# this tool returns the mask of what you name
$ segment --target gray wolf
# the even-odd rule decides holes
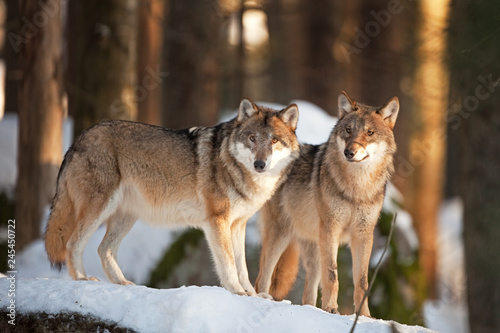
[[[280,111],[258,106],[248,99],[242,99],[236,118],[213,127],[195,127],[183,130],[175,130],[133,122],[119,121],[105,121],[85,131],[76,141],[66,154],[58,175],[57,189],[45,235],[45,248],[53,267],[60,268],[65,263],[71,277],[76,280],[98,280],[87,276],[82,263],[82,253],[90,237],[100,225],[106,222],[107,231],[98,249],[104,272],[111,282],[124,285],[134,284],[125,278],[117,263],[117,250],[122,240],[138,219],[158,225],[188,226],[202,229],[205,233],[222,286],[233,293],[244,295],[257,295],[249,281],[244,248],[246,222],[271,196],[283,180],[293,160],[298,157],[299,146],[295,133],[298,117],[298,107],[293,104]]]
[[[299,158],[295,160],[286,181],[280,187],[272,198],[261,210],[260,219],[262,238],[262,250],[260,260],[260,271],[256,283],[256,292],[269,294],[276,299],[284,298],[293,284],[298,270],[299,253],[306,273],[305,287],[302,300],[304,304],[316,305],[318,286],[321,280],[322,292],[322,308],[327,312],[338,313],[337,297],[338,293],[337,252],[340,244],[350,244],[353,260],[354,298],[355,312],[361,307],[361,315],[370,316],[367,302],[360,304],[368,285],[368,267],[372,248],[374,228],[378,220],[385,194],[386,185],[393,171],[393,156],[396,146],[392,130],[395,124],[399,109],[398,98],[393,98],[380,108],[357,103],[344,92],[338,98],[339,120],[333,129],[327,142],[321,145],[301,145]]]

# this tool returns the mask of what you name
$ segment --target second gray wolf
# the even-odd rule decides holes
[[[361,307],[361,315],[370,316],[367,302],[361,303],[368,286],[368,271],[373,239],[373,233],[383,204],[387,182],[393,172],[393,156],[396,150],[393,130],[399,110],[399,101],[395,96],[380,108],[357,103],[344,92],[338,98],[339,120],[331,133],[328,141],[321,145],[301,145],[299,158],[295,160],[285,183],[281,185],[273,197],[261,210],[260,219],[262,238],[262,249],[260,261],[260,271],[256,283],[257,292],[268,293],[277,300],[285,297],[293,284],[298,270],[299,252],[306,274],[305,286],[302,300],[304,304],[316,305],[318,286],[321,280],[322,292],[322,308],[327,312],[338,313],[337,297],[339,285],[337,269],[337,252],[340,244],[350,244],[353,260],[354,300],[355,312]]]
[[[245,257],[245,229],[247,220],[268,200],[284,179],[293,160],[298,157],[299,146],[295,133],[298,117],[298,107],[293,104],[279,111],[260,106],[245,98],[241,101],[237,117],[214,127],[198,127],[182,130],[176,130],[127,121],[107,121],[90,128],[80,136],[66,154],[58,175],[57,189],[45,235],[46,251],[53,266],[60,267],[65,263],[71,277],[76,280],[97,280],[87,276],[82,263],[82,253],[90,237],[102,223],[106,223],[107,231],[98,249],[104,271],[111,282],[124,285],[133,284],[125,278],[116,260],[119,244],[138,219],[157,225],[189,226],[202,229],[208,241],[221,285],[232,293],[244,295],[257,295],[249,280]]]

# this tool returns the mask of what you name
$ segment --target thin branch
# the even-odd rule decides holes
[[[352,327],[349,333],[353,333],[355,329],[361,310],[362,306],[370,293],[377,275],[383,259],[388,248],[392,237],[393,231],[397,217],[397,212],[394,213],[394,214],[389,233],[383,252],[375,268],[371,281],[367,290],[365,291],[364,296],[357,311],[356,312],[356,316]]]

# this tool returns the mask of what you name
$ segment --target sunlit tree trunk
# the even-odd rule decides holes
[[[137,10],[138,0],[111,0],[107,1],[93,0],[68,2],[68,76],[67,85],[69,108],[69,113],[74,119],[74,137],[78,136],[85,129],[105,119],[120,119],[133,120],[137,119],[137,101],[143,97],[144,91],[137,85],[136,62],[137,46],[137,23],[138,19]]]
[[[447,107],[449,76],[445,61],[446,45],[446,31],[448,15],[449,0],[422,0],[420,4],[420,22],[417,29],[416,68],[413,90],[414,113],[413,126],[409,148],[409,160],[413,171],[409,179],[410,183],[407,189],[406,198],[407,207],[411,212],[420,242],[419,253],[419,262],[425,276],[429,297],[436,298],[436,274],[437,252],[436,239],[438,210],[441,203],[443,190],[446,137],[446,129],[445,114]]]
[[[62,157],[62,124],[63,118],[62,95],[61,26],[60,6],[53,3],[51,7],[47,7],[50,1],[36,1],[24,0],[19,2],[19,16],[28,19],[21,22],[20,36],[26,40],[20,46],[19,60],[23,73],[18,94],[19,121],[18,176],[16,198],[16,219],[18,228],[16,243],[18,250],[40,236],[40,225],[43,209],[50,201],[54,195],[57,173]],[[26,35],[27,24],[31,24],[33,34]],[[42,15],[46,24],[36,24],[41,22]]]
[[[161,119],[160,104],[163,79],[157,75],[152,75],[155,71],[159,71],[161,66],[163,39],[164,21],[164,14],[165,0],[149,0],[147,1],[140,1],[138,11],[139,18],[138,25],[137,54],[137,96],[138,120],[142,122],[157,125],[161,125]]]

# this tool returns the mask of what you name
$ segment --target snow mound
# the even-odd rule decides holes
[[[162,290],[149,288],[142,286],[123,286],[100,282],[75,281],[48,279],[20,279],[16,280],[16,311],[23,314],[43,312],[49,314],[72,313],[99,318],[103,321],[116,323],[120,326],[144,333],[151,332],[332,332],[349,332],[354,320],[354,316],[343,316],[330,314],[311,306],[290,305],[288,301],[275,302],[259,298],[233,295],[221,287],[186,287]],[[356,329],[356,333],[382,332],[391,332],[391,325],[395,326],[397,332],[406,333],[434,332],[418,326],[407,326],[392,322],[360,317]],[[5,309],[11,300],[4,294],[0,298],[0,306]],[[5,278],[0,278],[0,289],[8,291],[9,281]]]

